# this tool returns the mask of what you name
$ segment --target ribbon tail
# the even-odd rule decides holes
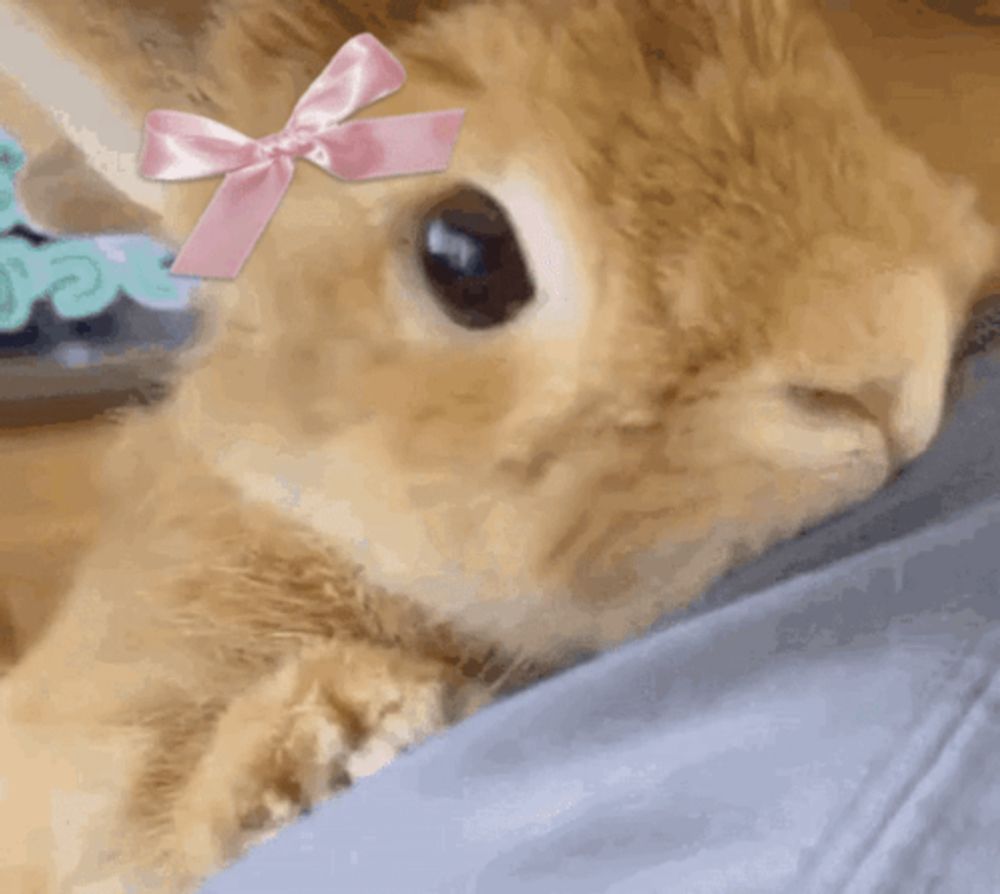
[[[237,276],[279,205],[291,182],[294,172],[294,163],[288,158],[277,158],[227,175],[179,253],[171,269],[173,275],[223,279],[231,279]]]

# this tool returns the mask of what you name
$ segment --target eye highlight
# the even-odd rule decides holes
[[[508,323],[534,298],[535,288],[510,221],[501,206],[487,194],[471,186],[462,186],[442,198],[426,211],[422,219],[418,245],[423,273],[440,307],[453,322],[467,329],[485,329]]]

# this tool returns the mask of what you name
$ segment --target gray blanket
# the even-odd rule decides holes
[[[400,760],[276,838],[206,887],[206,894],[459,894],[710,894],[844,892],[998,894],[1000,882],[1000,356],[983,354],[971,360],[966,387],[935,447],[874,500],[773,551],[721,582],[698,606],[643,638],[497,704]]]

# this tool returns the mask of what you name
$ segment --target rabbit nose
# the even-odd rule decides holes
[[[923,451],[936,432],[941,414],[942,398],[941,389],[925,386],[921,376],[901,376],[898,380],[870,381],[850,389],[836,390],[813,387],[798,387],[793,389],[799,396],[806,396],[813,404],[820,404],[830,410],[849,414],[876,426],[882,434],[892,467],[898,468],[913,459]]]

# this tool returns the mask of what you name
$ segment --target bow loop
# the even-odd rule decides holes
[[[358,180],[443,171],[447,166],[465,113],[455,110],[342,122],[354,113],[401,88],[406,74],[400,62],[371,34],[361,34],[348,41],[299,100],[282,131],[257,140],[223,124],[198,115],[162,110],[148,114],[139,171],[146,177],[164,180],[193,179],[225,174],[225,179],[176,259],[173,274],[233,279],[239,272],[291,183],[296,158],[305,158],[341,180]]]
[[[361,34],[347,42],[303,95],[295,106],[286,128],[302,129],[315,133],[331,128],[356,112],[399,90],[405,82],[405,71],[397,59],[371,34]]]
[[[140,158],[140,169],[143,175],[152,179],[169,180],[197,179],[230,172],[262,160],[264,156],[256,141],[225,125],[203,116],[173,111],[158,110],[150,113],[146,118],[145,137]]]

